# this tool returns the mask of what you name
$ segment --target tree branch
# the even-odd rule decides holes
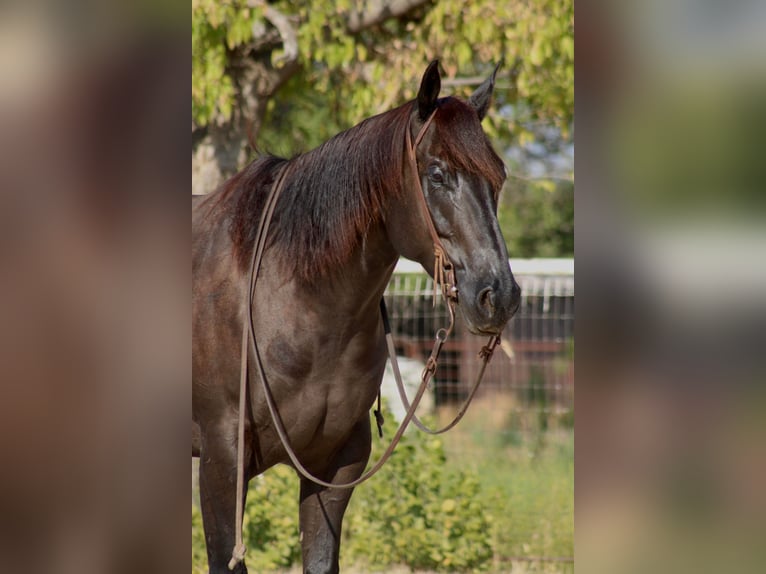
[[[278,32],[282,43],[284,54],[278,58],[272,60],[272,64],[278,64],[278,66],[258,66],[259,70],[254,76],[260,81],[254,82],[258,84],[257,91],[260,96],[271,97],[298,69],[299,52],[297,34],[293,24],[288,16],[274,8],[263,0],[247,0],[247,6],[261,10],[264,18],[270,22]],[[256,30],[257,22],[254,26],[253,33],[256,37],[262,34],[263,30]],[[250,61],[251,67],[255,63]]]
[[[297,34],[293,26],[288,17],[269,5],[261,2],[248,2],[248,4],[261,4],[261,8],[264,16],[278,31],[282,39],[284,54],[277,60],[280,62],[291,63],[297,61],[298,57],[298,47]]]
[[[431,1],[432,0],[368,0],[365,4],[364,8],[349,11],[347,29],[352,34],[360,33],[363,30],[379,24],[390,18],[399,17]]]

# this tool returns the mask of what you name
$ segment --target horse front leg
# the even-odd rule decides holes
[[[248,574],[244,562],[239,563],[234,570],[229,570],[228,565],[235,542],[237,457],[236,434],[236,425],[227,425],[223,428],[202,433],[201,440],[199,475],[200,499],[210,574]],[[249,449],[245,449],[245,460],[249,460]],[[247,483],[243,494],[247,493]],[[245,477],[249,476],[247,467]]]
[[[339,553],[342,519],[354,489],[327,489],[302,477],[300,497],[300,523],[303,563],[303,573],[308,574],[337,574],[339,570]],[[325,474],[327,482],[342,483],[349,482],[359,477],[364,470],[370,455],[371,439],[369,418],[366,418],[355,426],[349,439],[338,453]]]

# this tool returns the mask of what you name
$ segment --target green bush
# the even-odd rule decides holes
[[[207,567],[207,559],[205,541],[203,530],[201,513],[196,504],[192,503],[192,574],[206,574],[208,570]]]
[[[299,481],[293,470],[285,466],[278,466],[264,474],[251,480],[249,484],[246,508],[243,517],[243,538],[247,548],[246,561],[253,566],[257,565],[257,571],[285,568],[300,562],[299,521],[298,509]],[[192,503],[192,574],[207,573],[207,560],[201,514],[197,506]]]
[[[488,535],[491,526],[481,499],[478,477],[472,472],[447,468],[443,441],[418,432],[405,436],[395,453],[377,476],[355,492],[344,522],[343,559],[346,564],[363,564],[375,570],[396,564],[403,564],[412,568],[451,572],[482,569],[489,566],[493,554]],[[377,440],[374,451],[382,451],[381,442]]]
[[[247,559],[250,564],[257,565],[257,570],[273,570],[290,566],[295,563],[300,563],[301,554],[299,536],[299,480],[292,468],[285,466],[277,466],[261,476],[252,479],[249,486],[247,503],[244,514],[243,531],[244,541],[247,548]]]
[[[483,569],[489,565],[493,553],[488,534],[491,524],[485,512],[477,476],[469,471],[448,469],[442,441],[419,432],[411,432],[404,437],[389,461],[375,477],[356,489],[344,519],[341,556],[345,565],[360,564],[379,569],[394,565],[406,565],[412,568],[451,572]],[[279,465],[250,482],[244,518],[244,532],[248,563],[258,571],[274,570],[300,563],[299,521],[298,510],[299,482],[293,469]],[[200,511],[192,505],[192,573],[206,572],[206,559]],[[375,438],[372,457],[376,460],[388,443]],[[390,422],[386,428],[387,438],[393,435],[395,426]],[[390,421],[394,420],[389,411],[385,417]]]

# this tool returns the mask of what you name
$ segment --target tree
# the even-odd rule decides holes
[[[442,0],[228,0],[192,0],[192,141],[194,192],[208,192],[245,163],[251,150],[250,142],[261,149],[284,155],[305,151],[367,117],[387,110],[415,96],[426,62],[439,57],[443,68],[445,90],[466,97],[500,59],[506,62],[498,75],[494,106],[484,124],[499,150],[534,138],[532,124],[554,125],[567,138],[573,119],[573,0],[530,0],[526,2]]]
[[[499,208],[499,220],[510,254],[515,257],[572,257],[574,253],[574,184],[572,176],[574,164],[574,146],[570,137],[563,137],[561,131],[554,126],[530,123],[526,126],[530,134],[506,150],[506,159],[509,169],[509,175]]]

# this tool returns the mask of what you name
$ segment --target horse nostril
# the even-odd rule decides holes
[[[494,313],[495,309],[495,295],[494,291],[491,287],[487,287],[480,292],[478,298],[480,307],[486,311],[487,315],[491,317]]]

